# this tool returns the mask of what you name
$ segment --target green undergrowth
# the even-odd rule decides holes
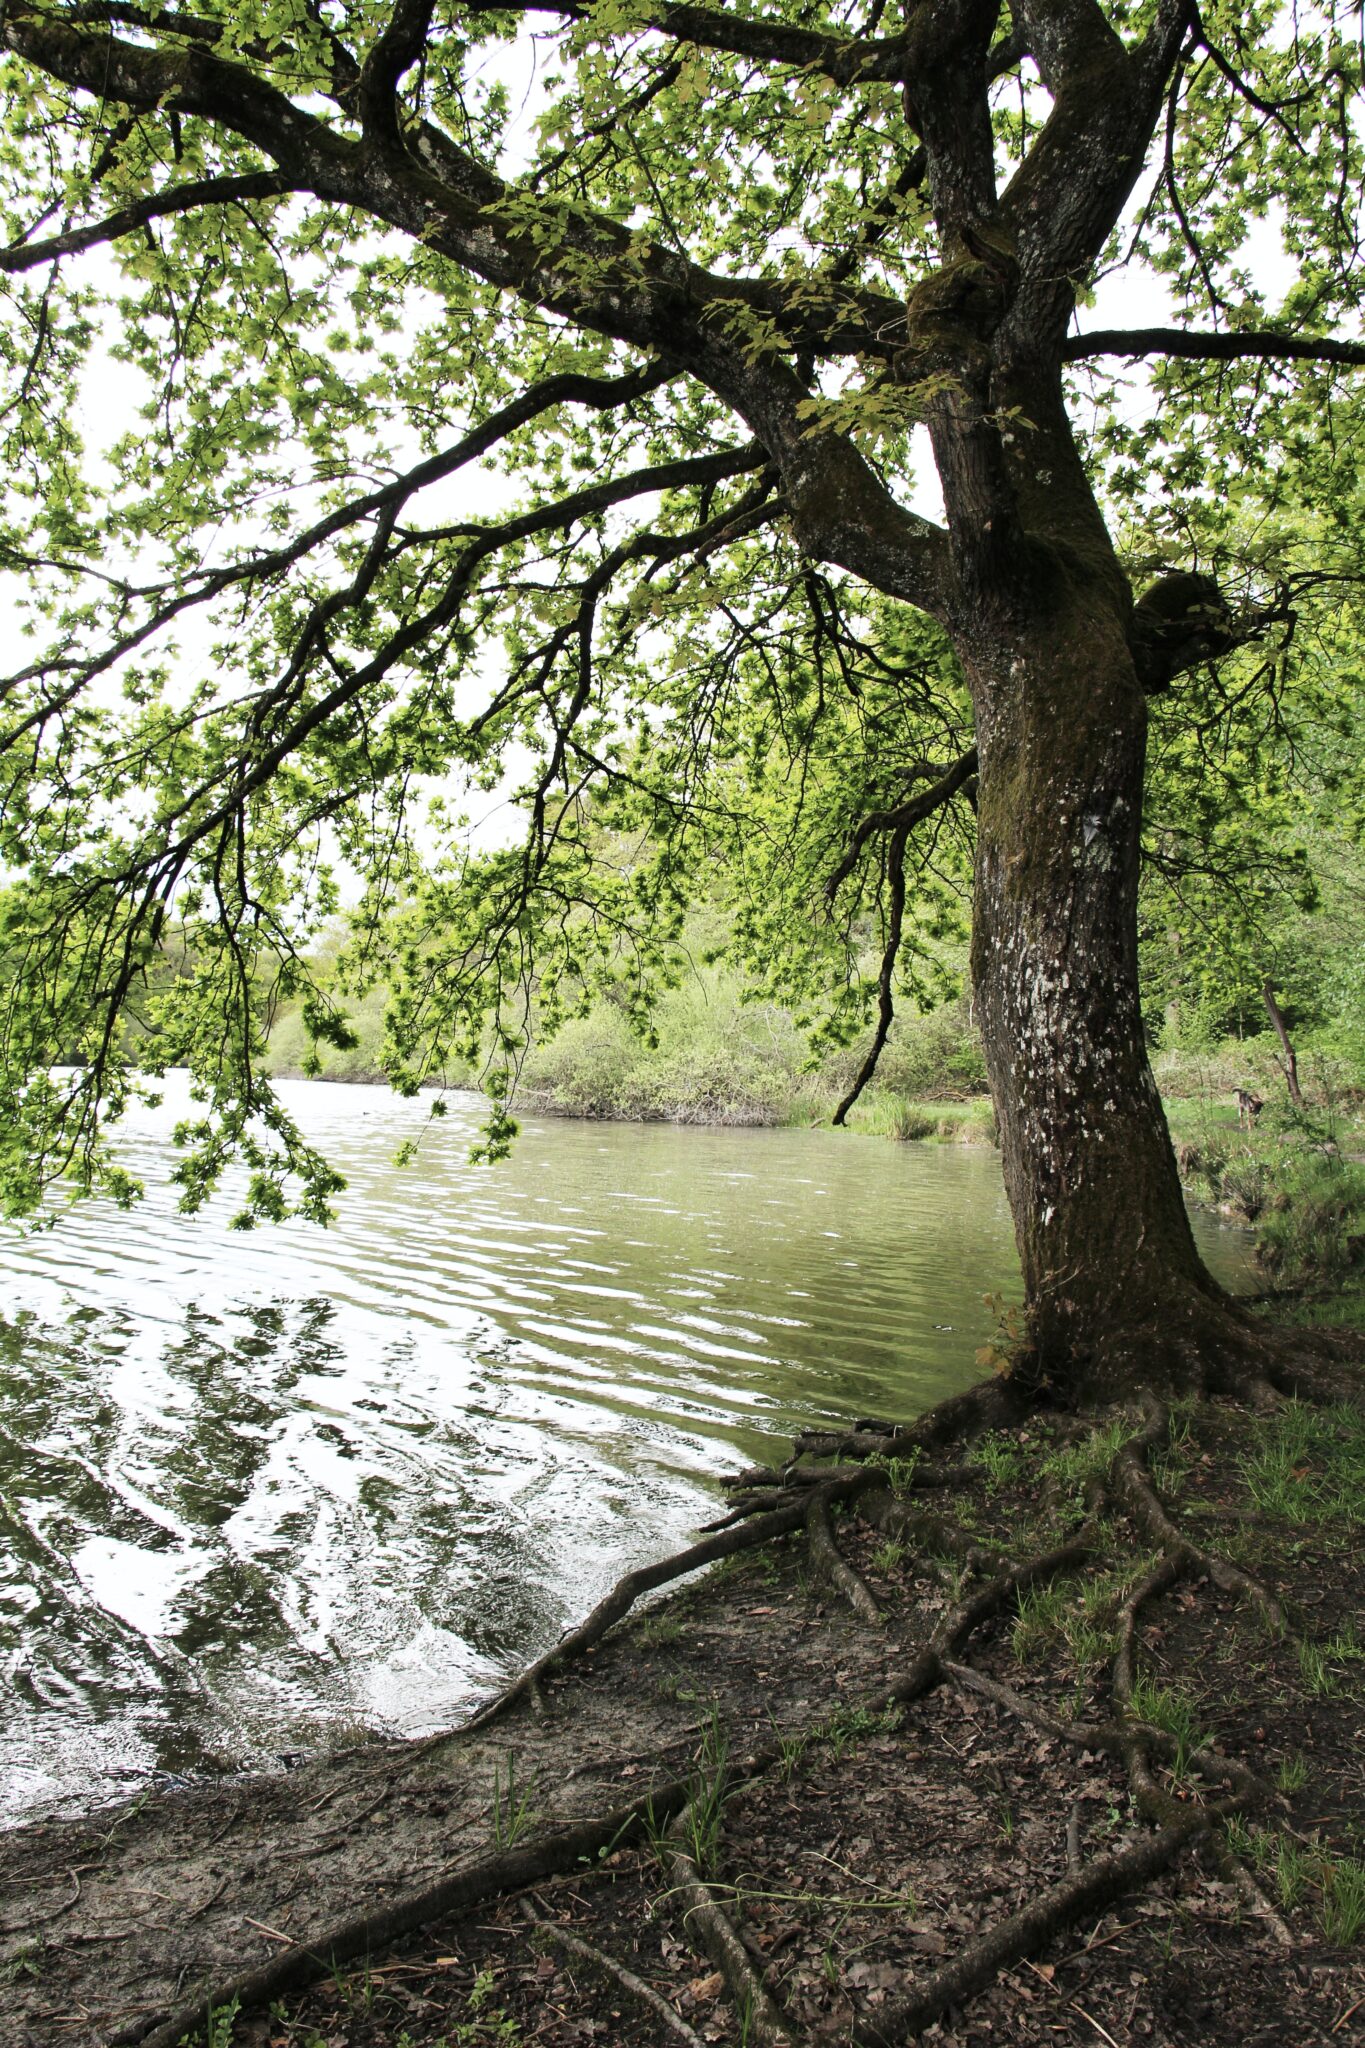
[[[1256,1232],[1255,1262],[1268,1290],[1277,1295],[1340,1293],[1346,1314],[1331,1319],[1359,1322],[1365,1290],[1365,1167],[1349,1150],[1360,1139],[1344,1132],[1341,1140],[1321,1135],[1312,1124],[1302,1129],[1250,1134],[1204,1132],[1177,1145],[1177,1157],[1186,1187],[1195,1197]]]

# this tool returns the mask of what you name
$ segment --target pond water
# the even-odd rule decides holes
[[[444,1125],[383,1089],[296,1082],[283,1089],[304,1126],[349,1177],[336,1226],[230,1232],[228,1196],[197,1218],[180,1217],[164,1178],[180,1100],[130,1118],[124,1152],[149,1194],[134,1213],[91,1202],[62,1213],[52,1231],[0,1236],[6,1284],[0,1353],[0,1814],[10,1820],[175,1774],[255,1766],[374,1728],[413,1733],[441,1726],[561,1633],[629,1566],[674,1547],[715,1510],[714,1476],[769,1453],[793,1430],[820,1418],[914,1414],[977,1376],[972,1354],[991,1330],[982,1294],[1018,1284],[997,1156],[986,1148],[901,1146],[842,1133],[529,1122],[510,1160],[489,1170],[466,1161],[481,1106],[458,1096]],[[1240,1238],[1198,1218],[1206,1258],[1235,1286],[1245,1257]],[[402,1139],[425,1130],[415,1164],[393,1166]]]

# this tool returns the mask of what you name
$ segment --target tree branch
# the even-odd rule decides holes
[[[913,34],[882,38],[847,38],[767,19],[726,14],[699,6],[679,4],[657,6],[637,24],[682,42],[826,76],[840,84],[904,83],[916,63]],[[481,11],[491,13],[553,13],[570,22],[589,19],[589,9],[570,0],[487,0]]]
[[[869,837],[880,831],[907,831],[952,800],[978,769],[978,752],[974,747],[965,753],[928,790],[896,807],[869,812],[856,827],[844,856],[825,884],[826,899],[832,901],[842,883],[852,872]]]
[[[871,1047],[852,1085],[835,1110],[831,1122],[836,1126],[844,1125],[847,1115],[874,1073],[894,1018],[893,977],[902,937],[906,890],[905,864],[909,827],[901,826],[893,833],[887,855],[890,897],[887,933],[879,971],[878,994],[878,1021]]]
[[[1053,94],[1087,68],[1123,60],[1123,44],[1096,0],[1016,0],[1012,12],[1018,26],[1016,34],[1034,60],[1045,83]]]
[[[779,466],[796,529],[813,556],[838,563],[887,592],[942,617],[947,566],[945,538],[934,526],[906,512],[846,436],[808,433],[801,410],[809,388],[781,358],[804,347],[822,355],[888,353],[905,310],[898,300],[832,285],[725,277],[657,245],[642,249],[630,230],[607,216],[559,206],[526,187],[509,186],[429,123],[405,136],[406,151],[376,150],[340,131],[243,65],[203,47],[152,49],[105,34],[82,34],[32,8],[31,0],[13,0],[0,22],[0,44],[80,91],[149,112],[170,103],[254,144],[282,168],[291,184],[392,226],[484,281],[591,330],[669,358],[739,412]],[[755,318],[775,336],[760,350],[754,346]]]
[[[1188,360],[1229,361],[1245,359],[1318,361],[1352,367],[1365,366],[1365,343],[1296,334],[1280,334],[1271,330],[1204,332],[1184,329],[1155,327],[1135,330],[1099,330],[1070,337],[1063,348],[1063,361],[1070,362],[1106,355],[1140,358],[1159,355]]]
[[[149,194],[100,220],[40,241],[14,243],[0,251],[0,272],[18,273],[120,238],[155,220],[205,206],[280,196],[292,189],[289,180],[279,173],[261,172],[235,177],[210,177]]]
[[[0,703],[22,682],[75,668],[74,681],[0,737],[0,755],[16,743],[26,731],[58,714],[95,677],[109,669],[182,613],[219,597],[236,586],[282,574],[316,548],[367,518],[393,516],[419,491],[458,472],[519,427],[558,405],[580,403],[601,410],[626,404],[660,386],[671,373],[663,366],[650,364],[616,379],[566,373],[532,386],[453,444],[368,494],[344,504],[277,549],[204,573],[193,587],[157,604],[151,616],[99,652],[77,662],[50,657],[0,680]],[[128,590],[130,598],[144,593]]]
[[[400,78],[416,62],[425,47],[434,11],[434,0],[396,0],[388,22],[366,57],[355,94],[366,136],[395,146],[401,143],[395,95]]]
[[[128,862],[119,879],[158,871],[172,859],[181,866],[192,850],[236,812],[247,797],[265,785],[312,734],[456,618],[475,569],[489,555],[520,540],[567,525],[629,499],[664,490],[720,481],[764,466],[764,451],[750,447],[646,467],[623,478],[610,479],[493,527],[476,532],[437,601],[424,612],[406,620],[362,667],[350,673],[304,710],[255,759],[234,765],[229,792],[170,845],[150,850]],[[319,621],[337,609],[337,600],[323,600],[314,607],[296,640],[296,652],[283,682],[273,687],[258,710],[255,727],[264,736],[264,712],[292,708],[284,685],[300,682]],[[343,602],[369,586],[379,565],[374,546]],[[195,803],[211,794],[211,785],[202,785],[169,817],[158,821],[162,829],[187,815]]]

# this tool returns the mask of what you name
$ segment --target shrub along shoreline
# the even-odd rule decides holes
[[[1274,1037],[1269,1032],[1198,1050],[1168,1046],[1153,1060],[1186,1188],[1193,1198],[1257,1233],[1257,1257],[1269,1292],[1293,1297],[1324,1288],[1349,1287],[1365,1272],[1365,1096],[1350,1069],[1308,1051],[1304,1063],[1304,1105],[1289,1103]],[[603,999],[530,1053],[521,1072],[517,1105],[530,1114],[739,1128],[827,1124],[862,1064],[866,1041],[827,1048],[815,1063],[802,1021],[780,1005],[757,999],[738,975],[713,965],[660,999],[649,1041],[639,1037],[622,1010]],[[873,1082],[850,1113],[854,1135],[932,1144],[993,1145],[996,1129],[982,1054],[965,999],[923,1014],[898,1017]],[[357,1007],[357,1046],[348,1052],[322,1049],[320,1079],[383,1083],[383,996],[377,991]],[[281,1077],[309,1071],[309,1051],[299,1018],[286,1016],[270,1040],[271,1064]],[[1239,1118],[1235,1095],[1241,1088],[1263,1103],[1253,1123]],[[473,1070],[450,1080],[477,1088]]]

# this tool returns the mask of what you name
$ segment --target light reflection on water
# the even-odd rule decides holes
[[[94,1203],[64,1214],[51,1233],[0,1237],[8,1288],[0,1335],[0,1646],[7,1702],[0,1716],[0,1810],[7,1818],[143,1780],[149,1771],[210,1771],[261,1762],[360,1726],[414,1732],[438,1726],[556,1635],[630,1565],[675,1545],[712,1509],[708,1476],[764,1454],[765,1444],[816,1418],[915,1413],[974,1377],[973,1352],[990,1331],[982,1293],[1018,1282],[996,1155],[981,1149],[898,1146],[836,1133],[531,1123],[508,1163],[477,1170],[465,1158],[480,1107],[458,1097],[402,1172],[392,1155],[427,1115],[383,1090],[295,1083],[284,1090],[311,1135],[349,1176],[336,1227],[229,1232],[230,1199],[195,1220],[179,1216],[164,1181],[168,1135],[184,1101],[137,1115],[125,1148],[150,1193],[131,1215]],[[1242,1256],[1238,1240],[1202,1223],[1206,1255],[1233,1281]]]

